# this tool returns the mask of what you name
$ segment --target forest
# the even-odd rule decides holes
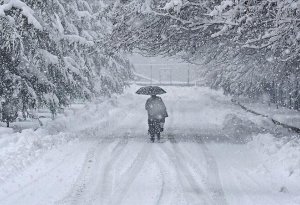
[[[109,96],[114,93],[121,93],[132,76],[131,65],[128,60],[118,53],[108,53],[104,46],[105,40],[109,34],[111,26],[104,13],[104,5],[100,0],[80,1],[56,0],[52,1],[34,0],[21,1],[17,0],[6,1],[0,0],[0,40],[1,44],[0,51],[0,98],[2,110],[2,121],[14,121],[19,110],[26,119],[28,109],[34,109],[38,107],[48,107],[53,114],[58,108],[67,105],[75,100],[91,99],[96,96]]]
[[[54,113],[61,107],[65,106],[76,100],[89,100],[99,96],[110,96],[115,93],[121,93],[132,78],[133,67],[125,55],[137,52],[147,56],[175,56],[199,67],[199,75],[209,87],[216,89],[223,89],[224,93],[234,96],[244,96],[255,99],[266,98],[272,103],[300,111],[300,71],[299,67],[300,17],[300,2],[295,0],[118,0],[114,1],[104,0],[0,0],[0,96],[2,115],[2,121],[11,122],[17,118],[17,112],[22,112],[24,118],[28,117],[28,110],[46,106]]]

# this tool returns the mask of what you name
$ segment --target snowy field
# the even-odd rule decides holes
[[[181,87],[165,87],[168,93],[162,96],[169,112],[163,137],[160,143],[151,143],[147,134],[147,116],[143,106],[148,97],[135,95],[136,86],[132,86],[125,94],[100,102],[95,101],[81,108],[71,109],[64,115],[51,122],[46,123],[43,129],[27,129],[15,134],[12,129],[0,128],[0,205],[57,205],[122,204],[135,205],[158,204],[183,205],[188,204],[241,205],[300,205],[300,140],[291,133],[274,125],[267,119],[247,113],[239,107],[231,103],[230,98],[223,96],[221,92],[212,91],[207,88]]]

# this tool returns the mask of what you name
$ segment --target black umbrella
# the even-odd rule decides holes
[[[147,87],[143,87],[139,89],[136,93],[142,95],[157,95],[164,94],[167,92],[161,88],[157,86],[145,86]]]

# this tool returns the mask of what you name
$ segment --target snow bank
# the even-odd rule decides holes
[[[15,133],[13,134],[9,133],[5,134],[1,134],[0,141],[0,183],[5,181],[9,176],[17,173],[25,167],[29,165],[32,161],[46,151],[57,145],[70,140],[71,136],[68,134],[64,134],[60,133],[56,135],[49,135],[46,130],[41,130],[35,131],[31,129],[27,129],[20,133]]]
[[[73,140],[88,136],[90,137],[101,136],[106,130],[106,132],[113,127],[107,124],[107,119],[111,112],[116,106],[118,99],[114,98],[101,103],[102,102],[95,103],[91,103],[79,109],[73,108],[68,109],[64,115],[59,117],[53,121],[48,121],[44,127],[35,131],[34,129],[26,129],[19,133],[13,133],[13,130],[9,128],[0,128],[0,183],[2,183],[9,177],[16,174],[31,164],[35,160],[48,150]],[[117,121],[114,117],[113,120]]]
[[[264,156],[264,162],[261,167],[258,168],[258,171],[262,173],[271,173],[271,175],[278,178],[279,177],[283,179],[296,177],[300,180],[300,139],[296,137],[276,138],[270,134],[259,134],[253,138],[253,141],[249,142],[248,146]]]
[[[144,98],[139,96],[135,94],[135,88],[129,88],[123,95],[119,96],[113,96],[110,98],[105,99],[97,100],[86,105],[79,111],[73,111],[71,110],[65,113],[65,115],[60,117],[47,125],[46,124],[47,130],[53,134],[57,133],[58,131],[63,132],[76,133],[77,138],[84,137],[92,137],[111,136],[113,132],[113,134],[117,134],[118,130],[124,125],[132,123],[131,118],[137,118],[141,117],[145,118],[145,126],[146,124],[146,118],[147,116],[144,109]],[[136,108],[142,111],[141,112],[133,113],[129,111]],[[143,126],[139,132],[146,133],[147,131]],[[140,127],[135,128],[140,130]]]
[[[261,127],[252,121],[248,119],[245,117],[239,116],[235,114],[229,114],[225,117],[223,130],[227,137],[233,140],[233,142],[238,143],[245,143],[251,141],[254,134],[257,134],[262,131]]]
[[[249,99],[242,99],[241,101],[243,105],[252,110],[256,112],[267,116],[271,118],[287,125],[292,126],[299,128],[300,128],[300,112],[295,110],[290,109],[283,107],[278,107],[274,104],[265,103],[261,102],[249,102]]]
[[[13,133],[13,129],[9,128],[0,127],[0,137],[5,134],[12,134]]]

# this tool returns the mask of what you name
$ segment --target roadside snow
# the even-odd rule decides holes
[[[0,135],[0,184],[4,182],[7,178],[19,172],[29,165],[30,165],[33,160],[41,156],[41,154],[59,144],[64,143],[72,139],[72,135],[65,133],[61,133],[54,135],[49,135],[47,131],[48,130],[40,129],[36,131],[32,129],[23,130],[21,133],[8,133]]]
[[[243,105],[252,110],[261,114],[265,115],[278,121],[285,124],[299,128],[300,128],[300,112],[286,108],[282,107],[277,107],[276,105],[272,104],[270,105],[266,103],[247,103],[243,102]]]
[[[290,179],[294,180],[296,178],[300,179],[300,140],[297,136],[291,137],[281,138],[279,139],[270,134],[259,134],[253,138],[253,141],[249,142],[248,146],[264,156],[264,163],[257,169],[263,173],[268,173],[275,177],[275,176],[285,180]]]
[[[4,134],[12,134],[13,133],[13,129],[12,128],[0,127],[0,136],[2,136]]]
[[[108,118],[109,112],[116,107],[114,104],[116,100],[115,98],[102,102],[97,103],[95,102],[88,104],[84,107],[80,108],[71,108],[66,111],[64,115],[60,115],[56,120],[46,122],[45,126],[36,130],[31,128],[22,130],[20,133],[14,133],[11,128],[0,128],[0,184],[4,182],[8,178],[17,174],[23,170],[49,150],[73,140],[81,137],[80,132],[91,133],[87,135],[83,137],[93,137],[95,132],[101,134],[101,132],[108,132],[106,119]]]

